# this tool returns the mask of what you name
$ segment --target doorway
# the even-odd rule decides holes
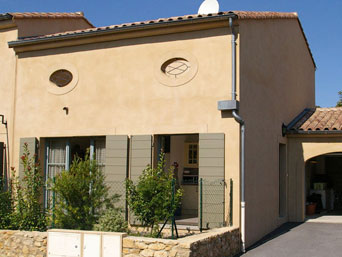
[[[198,198],[199,156],[199,145],[198,147],[199,138],[199,134],[186,134],[184,135],[156,135],[154,139],[156,147],[154,153],[154,164],[156,165],[159,159],[160,154],[164,152],[165,158],[165,166],[166,172],[169,168],[173,169],[174,175],[176,182],[176,188],[182,188],[183,194],[180,208],[176,212],[176,216],[177,224],[182,225],[191,225],[198,226]]]
[[[342,215],[342,152],[331,153],[314,157],[308,160],[306,163],[305,172],[306,170],[305,179],[306,209],[306,215],[307,217],[324,214],[335,215]]]

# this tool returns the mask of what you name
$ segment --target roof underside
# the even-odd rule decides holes
[[[176,25],[185,22],[194,22],[209,21],[219,19],[227,19],[230,17],[240,20],[258,20],[281,19],[294,19],[298,21],[300,28],[303,33],[304,38],[315,67],[316,67],[309,45],[298,17],[297,13],[291,12],[286,13],[284,12],[265,12],[243,11],[229,11],[227,12],[221,12],[213,14],[203,15],[190,15],[165,18],[160,18],[155,20],[151,20],[139,22],[126,23],[118,25],[114,25],[87,29],[82,30],[70,31],[37,37],[20,39],[20,40],[9,43],[10,47],[14,47],[23,45],[47,42],[52,40],[69,39],[82,36],[83,37],[99,35],[105,33],[112,33],[120,31],[125,31],[137,29],[149,28],[160,25]],[[83,13],[74,13],[70,14],[64,13],[11,13],[11,15],[15,15],[18,17],[29,17],[33,18],[54,17],[56,18],[66,16],[77,17]]]
[[[342,108],[337,107],[333,108],[321,108],[307,109],[302,112],[293,122],[291,122],[288,128],[288,133],[293,134],[307,134],[342,133]]]

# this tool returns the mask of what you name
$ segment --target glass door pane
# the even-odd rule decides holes
[[[48,183],[53,180],[53,179],[56,175],[62,171],[67,169],[68,168],[66,164],[68,160],[67,155],[67,141],[64,139],[53,139],[55,140],[50,140],[47,142],[47,146],[46,153],[47,151],[46,173],[46,189],[47,189],[45,193],[45,205],[46,209],[51,207],[52,199],[52,193],[49,189]]]

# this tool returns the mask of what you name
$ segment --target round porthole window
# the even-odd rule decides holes
[[[48,92],[52,94],[59,95],[63,95],[70,92],[75,88],[78,83],[78,72],[75,66],[70,64],[56,64],[52,63],[52,64],[48,66],[46,71],[45,76],[47,83],[46,82]]]
[[[197,73],[198,68],[198,64],[196,58],[191,54],[187,52],[176,50],[178,51],[173,51],[166,54],[159,59],[155,66],[155,76],[158,81],[165,86],[174,87],[180,86],[188,83],[194,78]]]
[[[174,78],[178,78],[185,75],[189,70],[191,67],[190,63],[185,59],[183,58],[174,58],[170,60],[169,60],[162,65],[161,69],[164,74],[169,77]]]
[[[69,71],[65,69],[61,69],[52,73],[50,77],[50,81],[56,85],[56,86],[60,87],[64,87],[66,86],[72,81],[73,77],[72,73]]]

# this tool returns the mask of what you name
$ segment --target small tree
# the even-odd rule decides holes
[[[60,228],[69,229],[91,230],[98,221],[99,217],[103,214],[106,208],[113,208],[114,197],[109,197],[108,191],[109,189],[105,184],[104,180],[105,178],[101,170],[97,164],[96,160],[90,160],[88,151],[84,159],[84,160],[78,157],[75,158],[72,163],[69,171],[63,171],[55,177],[55,181],[52,185],[52,189],[56,195],[56,203],[54,211],[55,217],[55,225]]]
[[[105,212],[99,219],[98,224],[94,224],[94,230],[98,231],[115,232],[127,232],[128,228],[128,225],[124,218],[120,209],[114,208],[110,208],[105,211]]]
[[[342,107],[342,91],[339,91],[338,93],[339,99],[336,105],[336,107]]]
[[[21,157],[21,162],[23,169],[23,178],[20,179],[14,176],[14,205],[15,205],[11,220],[12,224],[12,228],[17,229],[30,231],[35,230],[44,231],[46,228],[46,217],[45,212],[42,206],[41,199],[44,183],[39,165],[36,161],[36,156],[30,156],[27,143],[23,145],[24,153]],[[13,175],[15,172],[13,169]]]
[[[167,172],[164,171],[165,163],[163,154],[161,154],[160,159],[156,168],[149,166],[143,171],[136,185],[134,184],[132,180],[127,179],[126,184],[128,205],[130,209],[142,224],[151,228],[151,235],[152,235],[159,222],[163,221],[172,217],[175,211],[179,206],[182,194],[181,188],[176,190],[172,201],[173,187],[173,169],[169,168]]]

